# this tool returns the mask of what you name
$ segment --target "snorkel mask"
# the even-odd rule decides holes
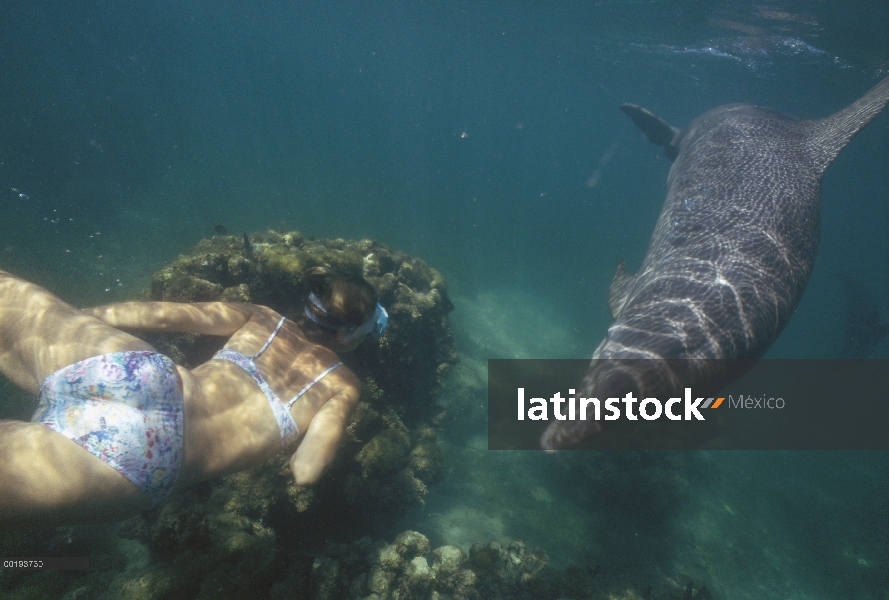
[[[310,293],[308,299],[316,308],[324,314],[323,318],[316,316],[307,305],[304,310],[307,317],[323,328],[344,332],[343,342],[347,344],[361,336],[369,334],[377,338],[382,336],[386,328],[388,315],[384,307],[378,301],[375,311],[368,320],[360,325],[347,325],[340,319],[330,314],[328,310],[314,294]]]

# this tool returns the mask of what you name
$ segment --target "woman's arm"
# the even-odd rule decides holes
[[[124,302],[83,309],[83,312],[95,317],[116,328],[132,330],[182,332],[226,336],[232,335],[247,323],[256,311],[252,305],[220,302],[181,303],[165,302]]]
[[[360,396],[360,387],[356,377],[354,385],[349,385],[329,399],[314,416],[304,438],[289,462],[296,485],[310,485],[316,482],[325,468],[331,463],[342,439],[346,427]]]

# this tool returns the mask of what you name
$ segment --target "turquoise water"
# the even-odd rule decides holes
[[[577,476],[593,478],[595,458],[485,452],[484,360],[496,357],[586,357],[608,327],[607,292],[616,264],[625,258],[631,272],[640,263],[663,199],[669,164],[616,107],[626,101],[645,106],[679,127],[720,103],[749,102],[807,118],[823,117],[845,106],[889,73],[889,3],[822,1],[707,2],[626,0],[613,2],[245,3],[223,2],[79,2],[8,5],[0,24],[0,267],[37,281],[76,306],[123,299],[146,286],[150,275],[221,224],[233,233],[283,227],[319,237],[369,237],[422,258],[448,278],[455,309],[451,316],[462,360],[442,401],[452,409],[444,437],[451,473],[401,525],[425,532],[435,544],[522,538],[545,549],[556,564],[612,562],[613,569],[664,577],[678,563],[738,598],[884,598],[889,582],[889,461],[884,453],[703,454],[692,459],[694,478],[683,500],[656,513],[592,495],[608,485],[577,486]],[[889,314],[889,115],[883,114],[858,136],[828,170],[824,183],[822,244],[814,272],[801,305],[769,357],[837,358],[844,338],[844,298],[836,270],[863,280]],[[873,357],[889,358],[889,342],[882,342]]]

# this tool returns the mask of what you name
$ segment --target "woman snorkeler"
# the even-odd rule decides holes
[[[218,302],[200,303],[129,302],[77,310],[40,287],[0,270],[0,371],[21,388],[39,398],[32,422],[0,420],[0,530],[122,519],[158,505],[176,489],[255,466],[299,441],[289,463],[296,484],[312,485],[333,458],[360,393],[359,379],[340,362],[336,353],[354,350],[368,335],[382,336],[388,318],[371,285],[361,278],[319,267],[306,274],[309,293],[302,316],[295,323],[264,306]],[[177,365],[146,342],[122,330],[184,332],[230,337],[224,347],[205,363],[190,370]]]

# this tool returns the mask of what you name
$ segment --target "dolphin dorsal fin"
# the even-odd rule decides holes
[[[809,150],[822,174],[841,151],[859,131],[881,112],[889,100],[889,77],[887,77],[851,105],[828,117],[807,122],[810,132]]]
[[[618,319],[624,308],[628,299],[628,289],[635,276],[625,271],[625,261],[621,260],[618,266],[614,276],[610,287],[608,300],[610,312],[613,319]]]
[[[682,132],[648,110],[637,105],[627,103],[620,106],[621,110],[627,114],[652,143],[664,147],[664,153],[672,162],[678,156],[680,139]]]

